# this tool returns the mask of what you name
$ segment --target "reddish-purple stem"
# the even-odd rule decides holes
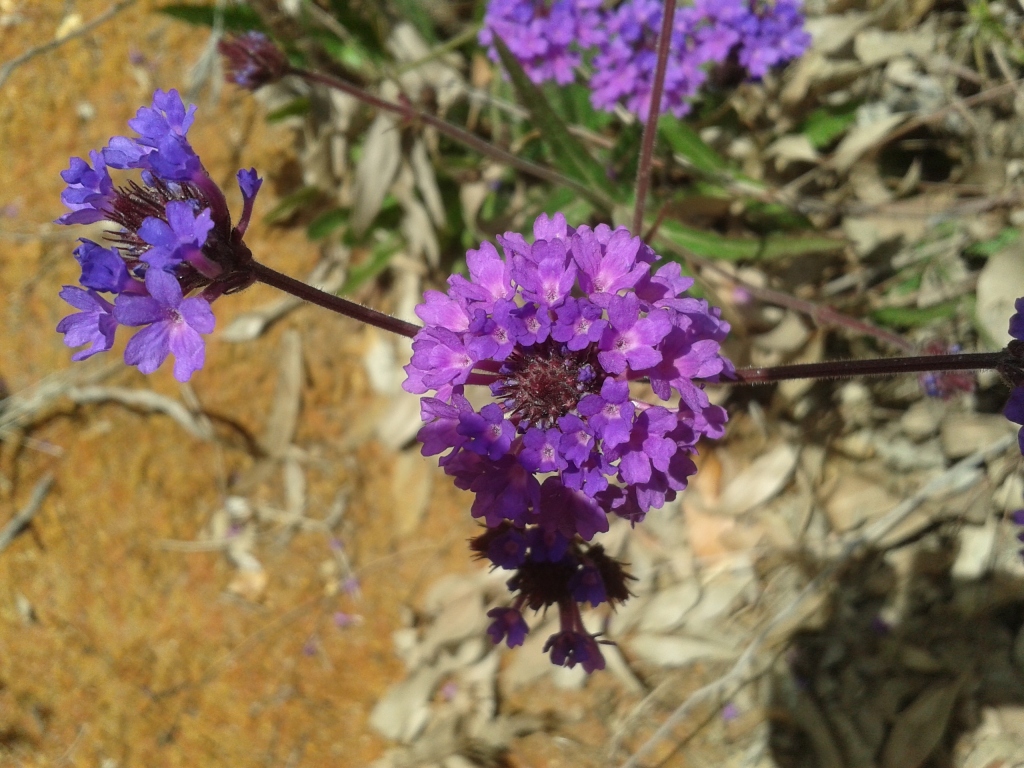
[[[583,195],[593,196],[593,191],[556,171],[525,160],[480,138],[466,130],[424,111],[417,109],[407,102],[393,102],[383,99],[360,87],[336,77],[322,73],[293,67],[287,72],[313,82],[317,82],[348,94],[373,107],[399,115],[405,119],[429,125],[442,134],[486,156],[537,178],[570,188]]]
[[[997,352],[837,361],[783,366],[738,369],[731,384],[761,384],[793,379],[823,379],[942,371],[995,369],[1004,360],[1005,352]],[[255,280],[342,315],[387,331],[411,338],[415,336],[421,327],[318,289],[270,268],[254,260],[250,266]],[[498,378],[495,374],[479,371],[470,374],[469,384],[490,384]]]
[[[944,371],[971,371],[997,368],[1004,357],[1004,352],[991,353],[973,353],[838,361],[780,366],[740,369],[736,371],[736,383],[749,384],[761,384],[796,379],[822,379]]]
[[[658,42],[658,55],[654,79],[652,86],[648,116],[644,129],[639,159],[635,191],[635,203],[632,232],[639,236],[642,232],[644,208],[650,181],[651,165],[663,92],[675,10],[676,0],[665,0],[662,22]]]
[[[252,273],[256,280],[326,309],[378,328],[411,338],[415,336],[421,327],[316,288],[270,268],[254,260],[251,264]]]

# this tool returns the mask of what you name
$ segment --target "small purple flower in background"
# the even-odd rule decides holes
[[[533,82],[540,83],[551,80],[563,85],[573,82],[574,71],[582,62],[581,51],[599,43],[602,33],[601,0],[490,0],[479,36],[480,45],[489,47],[489,57],[496,62],[500,61],[493,43],[495,36],[503,40]]]
[[[265,35],[256,31],[249,31],[242,34],[224,38],[218,42],[218,50],[225,57],[227,69],[227,79],[241,87],[252,90],[276,81],[286,74],[288,67],[288,62],[283,52]]]
[[[802,30],[803,20],[799,3],[792,0],[761,4],[755,0],[753,8],[748,0],[698,0],[695,5],[678,9],[673,26],[673,36],[667,70],[662,110],[681,117],[691,110],[691,102],[706,81],[711,68],[724,63],[733,55],[753,80],[763,77],[771,67],[801,55],[810,43],[810,37]],[[597,108],[610,110],[619,102],[639,117],[646,117],[656,62],[655,48],[661,21],[661,4],[655,0],[627,0],[610,19],[607,39],[594,58],[594,74],[591,80],[592,101]]]
[[[1017,537],[1018,541],[1024,543],[1024,509],[1019,509],[1010,514],[1010,520],[1020,528]],[[1024,557],[1024,549],[1020,549],[1020,554]]]
[[[536,219],[533,245],[511,231],[499,239],[505,258],[489,243],[467,253],[469,277],[451,276],[447,293],[429,292],[416,312],[427,325],[416,335],[404,389],[416,394],[436,393],[421,400],[424,426],[418,434],[424,455],[443,454],[438,461],[459,487],[476,494],[471,513],[485,522],[489,530],[473,541],[473,549],[495,566],[516,572],[507,585],[516,596],[510,609],[493,609],[489,632],[495,640],[519,645],[527,631],[520,611],[558,605],[562,627],[547,646],[555,663],[594,669],[604,667],[598,646],[583,628],[578,605],[622,602],[628,597],[625,571],[590,540],[609,528],[608,515],[616,514],[635,523],[676,496],[696,469],[690,457],[699,439],[723,435],[726,411],[710,403],[699,382],[729,375],[733,369],[718,348],[729,327],[706,302],[682,296],[692,284],[676,263],[667,263],[624,228],[571,228],[559,214]],[[678,405],[654,405],[635,399],[629,383],[645,379],[662,401],[678,395]],[[487,386],[494,401],[475,410],[464,395],[466,386]]]
[[[146,373],[154,372],[170,354],[175,357],[174,376],[184,382],[204,364],[205,348],[202,335],[211,333],[215,322],[209,304],[223,294],[238,291],[252,283],[251,253],[242,241],[261,182],[254,169],[238,171],[244,204],[241,219],[233,228],[223,191],[213,182],[186,138],[195,114],[195,106],[186,108],[177,92],[157,90],[151,107],[140,108],[129,124],[139,137],[114,136],[102,150],[90,152],[90,161],[75,157],[62,176],[67,185],[61,199],[70,210],[56,221],[66,225],[108,221],[118,228],[108,233],[109,249],[84,238],[74,254],[82,269],[80,283],[87,290],[65,285],[60,297],[80,311],[63,319],[57,327],[69,347],[92,345],[72,356],[77,361],[112,347],[117,326],[142,327],[125,348],[125,361]],[[140,171],[142,184],[130,179],[125,187],[115,187],[108,169]],[[113,303],[99,294],[111,294]]]
[[[682,117],[690,111],[692,101],[707,80],[711,69],[734,58],[752,80],[761,78],[773,67],[800,56],[810,44],[810,37],[803,29],[800,0],[779,0],[775,3],[746,0],[698,0],[693,5],[676,9],[661,110]],[[658,0],[626,0],[609,15],[593,63],[591,101],[596,108],[611,111],[619,104],[642,119],[647,117],[657,58],[656,49],[662,18],[662,3]]]
[[[1022,425],[1022,429],[1018,433],[1018,442],[1021,451],[1024,455],[1024,366],[1021,362],[1020,358],[1024,357],[1024,298],[1018,298],[1015,303],[1015,314],[1011,316],[1009,323],[1009,333],[1013,339],[1007,347],[1008,352],[1017,364],[1012,370],[1006,367],[999,369],[1006,380],[1010,382],[1013,387],[1008,401],[1004,409],[1004,415],[1012,422]]]

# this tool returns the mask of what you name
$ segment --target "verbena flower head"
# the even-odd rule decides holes
[[[474,547],[496,566],[517,571],[508,586],[521,594],[513,608],[559,605],[564,637],[551,643],[552,660],[597,668],[600,653],[590,639],[582,639],[577,602],[599,603],[627,597],[622,575],[584,543],[608,529],[613,513],[636,523],[684,489],[696,467],[690,458],[700,437],[721,437],[727,413],[709,402],[700,382],[732,373],[732,366],[719,351],[729,327],[708,303],[683,295],[692,284],[676,263],[657,264],[661,258],[624,228],[570,228],[561,214],[539,216],[534,225],[534,243],[511,231],[498,239],[504,258],[490,242],[467,254],[469,277],[452,276],[446,293],[430,290],[416,312],[426,325],[415,337],[404,389],[421,395],[424,426],[418,435],[424,455],[444,454],[438,461],[459,487],[476,494],[471,512],[492,530]],[[518,640],[521,626],[509,613],[496,614],[491,633]],[[487,387],[493,400],[477,410],[465,396],[467,386]],[[631,389],[644,379],[664,405],[640,401]]]
[[[223,294],[240,290],[253,282],[249,266],[253,258],[242,240],[251,216],[254,200],[262,182],[253,169],[237,172],[244,203],[240,221],[233,227],[224,194],[209,176],[187,139],[196,107],[185,107],[177,91],[157,91],[151,107],[142,107],[129,123],[137,137],[114,136],[102,150],[90,152],[89,162],[75,156],[62,176],[67,185],[61,199],[70,210],[56,221],[66,225],[108,221],[116,228],[106,234],[110,248],[84,238],[74,254],[81,267],[81,287],[65,286],[60,296],[79,311],[63,319],[57,327],[69,347],[91,344],[73,355],[75,361],[112,348],[117,326],[142,327],[126,347],[125,361],[146,373],[154,372],[171,353],[175,356],[174,376],[184,382],[204,364],[205,350],[202,334],[211,333],[215,322],[209,304]],[[138,171],[141,182],[129,179],[124,187],[114,187],[110,169]]]
[[[681,117],[690,111],[692,100],[707,80],[711,69],[734,59],[754,80],[763,77],[770,68],[801,55],[811,42],[804,29],[799,0],[779,0],[775,3],[746,0],[697,0],[693,5],[677,8],[674,20],[661,110]],[[593,74],[590,82],[594,107],[610,111],[619,104],[643,119],[647,118],[657,59],[657,44],[662,18],[663,3],[658,0],[627,0],[608,16],[605,32],[593,61]]]
[[[572,82],[575,68],[580,65],[582,58],[581,51],[598,43],[602,34],[601,0],[490,0],[478,38],[481,45],[489,47],[489,57],[496,62],[500,60],[493,44],[495,36],[503,40],[533,82],[539,83],[551,80],[563,85]]]

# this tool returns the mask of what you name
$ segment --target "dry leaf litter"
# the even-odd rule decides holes
[[[592,610],[583,620],[607,639],[608,670],[589,679],[578,669],[553,668],[540,650],[552,620],[538,617],[525,646],[512,652],[489,644],[485,614],[505,593],[501,574],[469,566],[409,571],[398,625],[382,625],[363,590],[392,577],[388,557],[418,538],[456,563],[473,525],[435,524],[438,504],[469,507],[412,442],[419,425],[418,403],[399,389],[410,346],[374,330],[291,321],[299,303],[266,293],[225,322],[219,339],[262,350],[261,411],[209,406],[194,391],[158,392],[114,367],[83,366],[20,389],[4,402],[0,432],[17,445],[4,464],[5,497],[31,518],[42,455],[63,450],[37,428],[62,408],[84,408],[95,428],[97,408],[121,408],[140,419],[164,418],[218,461],[233,450],[227,481],[190,507],[204,515],[201,526],[163,526],[153,545],[168,553],[222,552],[229,572],[205,572],[231,608],[259,611],[276,600],[287,609],[248,634],[190,678],[208,681],[297,618],[275,586],[290,550],[319,553],[303,567],[340,627],[364,626],[389,639],[387,677],[354,718],[381,737],[351,753],[324,750],[336,764],[388,766],[643,765],[966,767],[1024,766],[1024,568],[1007,514],[1022,504],[1021,462],[1012,427],[999,414],[999,385],[984,378],[976,394],[926,399],[916,379],[830,383],[795,381],[764,392],[713,391],[716,402],[732,397],[728,438],[700,448],[700,471],[685,494],[634,529],[619,520],[601,543],[629,565],[635,597],[618,611]],[[1024,247],[1012,242],[979,261],[970,248],[1024,222],[1024,93],[1003,56],[979,72],[974,41],[927,0],[856,7],[810,4],[814,49],[780,78],[741,87],[731,101],[748,129],[740,139],[713,125],[701,134],[773,195],[848,239],[849,247],[833,257],[705,270],[702,276],[738,331],[729,352],[738,363],[762,365],[871,354],[875,344],[815,322],[792,308],[748,303],[737,287],[774,288],[854,314],[957,305],[908,337],[918,347],[940,338],[991,349],[1003,345],[1013,300],[1024,294]],[[437,139],[428,128],[408,141],[388,115],[372,118],[358,165],[349,168],[347,143],[363,113],[355,101],[293,81],[261,92],[264,111],[305,95],[317,108],[289,121],[301,182],[353,209],[353,227],[368,227],[389,193],[401,206],[403,247],[390,263],[388,284],[367,286],[362,297],[406,319],[435,274],[445,215],[432,165]],[[459,99],[478,98],[458,57],[447,55],[399,75],[402,93],[432,92],[441,111]],[[26,757],[46,741],[45,706],[31,711],[5,695],[7,667],[0,682],[1,748]],[[811,143],[799,124],[820,104],[857,105],[853,124],[830,153]],[[351,267],[348,248],[328,240],[316,264],[293,262],[314,285],[338,291]],[[361,509],[389,509],[393,525],[375,561],[349,547],[361,534],[350,517]],[[328,682],[348,665],[318,625],[304,647]],[[411,26],[398,26],[390,43],[397,61],[418,61],[430,50]],[[464,220],[474,224],[491,172],[487,164],[461,191]],[[295,696],[294,679],[246,701],[251,718]],[[266,754],[295,765],[315,753],[309,729],[282,752],[265,739]],[[11,586],[18,624],[31,629],[51,614]],[[323,399],[311,377],[361,396],[358,408]],[[361,368],[359,385],[328,359],[331,351]],[[1021,8],[1000,6],[1005,28],[1020,35]],[[341,420],[344,432],[309,431],[305,419]],[[72,763],[87,732],[65,742]],[[369,462],[386,467],[380,478],[365,481]],[[969,333],[971,311],[983,332],[978,340]],[[326,350],[338,332],[353,341]],[[165,689],[187,684],[168,672]],[[67,16],[63,35],[83,23]],[[244,679],[261,679],[258,663]],[[895,183],[890,168],[907,165]],[[235,406],[254,393],[242,387]]]

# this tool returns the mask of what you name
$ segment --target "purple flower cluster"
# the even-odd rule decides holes
[[[563,85],[573,82],[574,71],[582,62],[582,50],[598,44],[601,38],[601,0],[491,0],[487,8],[479,38],[481,45],[488,46],[490,59],[500,61],[493,43],[495,36],[503,40],[522,65],[524,70],[533,82],[540,83],[551,80]]]
[[[185,108],[176,90],[154,93],[152,106],[140,108],[129,124],[139,137],[114,136],[102,150],[90,152],[90,162],[75,156],[61,176],[67,185],[61,200],[70,211],[56,221],[66,225],[109,221],[119,228],[107,234],[110,248],[84,238],[73,253],[81,268],[80,286],[65,286],[59,295],[78,311],[62,319],[57,327],[69,347],[90,345],[71,356],[76,362],[112,348],[117,326],[140,327],[125,349],[125,362],[148,374],[154,371],[173,353],[175,378],[184,382],[205,363],[204,334],[211,333],[215,325],[210,303],[222,294],[240,290],[253,282],[247,267],[252,256],[242,241],[261,182],[254,169],[237,172],[245,206],[238,224],[232,227],[225,196],[209,176],[187,139],[196,107]],[[125,187],[115,187],[108,171],[112,169],[140,171],[141,183],[129,181]]]
[[[1005,417],[1015,423],[1022,425],[1022,429],[1018,432],[1018,439],[1020,450],[1024,455],[1024,361],[1024,298],[1018,298],[1015,303],[1015,313],[1011,318],[1009,324],[1009,333],[1013,339],[1007,349],[1010,354],[1008,360],[1000,370],[1006,380],[1012,383],[1013,389],[1004,410]],[[1013,361],[1012,371],[1010,361]]]
[[[587,562],[574,543],[608,530],[610,513],[640,523],[649,510],[675,498],[696,468],[690,457],[700,437],[721,437],[727,413],[710,403],[698,380],[730,375],[733,367],[719,352],[729,326],[706,302],[682,295],[692,284],[675,262],[657,266],[660,257],[623,227],[570,228],[561,214],[536,219],[532,246],[521,234],[509,232],[499,239],[505,258],[489,242],[467,253],[469,277],[451,276],[447,293],[430,290],[416,312],[426,325],[415,337],[404,389],[415,394],[436,393],[421,400],[424,425],[419,434],[424,455],[444,454],[438,461],[459,487],[476,495],[471,512],[491,529],[505,531],[501,543],[485,553],[497,567],[518,570],[511,589],[531,593],[519,586],[525,563],[555,563],[564,570],[568,556],[578,565]],[[662,401],[678,395],[677,405],[652,405],[634,398],[629,382],[644,379]],[[476,410],[465,396],[466,385],[487,386],[494,401]],[[557,599],[565,632],[579,632],[578,611],[563,606],[563,594]],[[580,656],[553,651],[552,658],[570,663]]]
[[[659,0],[627,0],[610,11],[602,11],[602,3],[586,0],[491,0],[479,39],[482,45],[491,46],[494,36],[501,37],[535,83],[552,79],[563,85],[573,80],[572,70],[579,67],[585,53],[592,49],[591,101],[596,108],[611,112],[618,104],[646,119],[657,58],[656,49],[664,4]],[[691,5],[678,8],[675,13],[662,109],[680,117],[688,113],[692,102],[714,67],[730,62],[740,65],[751,79],[761,79],[771,68],[801,55],[811,42],[804,29],[800,0],[697,0]],[[490,57],[498,60],[492,46]]]

